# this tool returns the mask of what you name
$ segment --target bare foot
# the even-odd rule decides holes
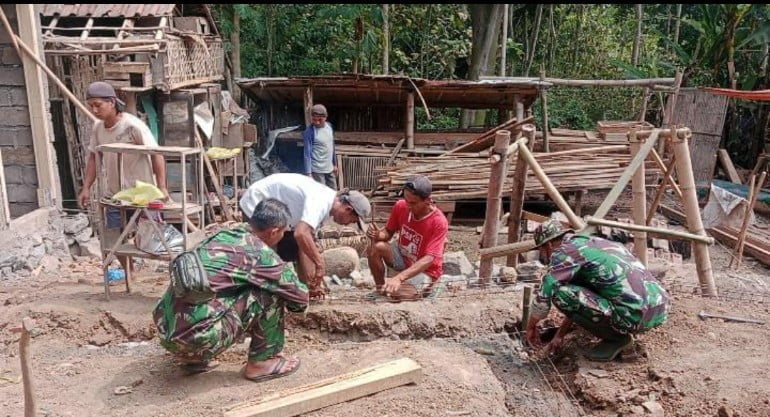
[[[300,362],[299,358],[285,357],[281,355],[277,355],[264,361],[254,362],[248,361],[244,371],[244,375],[247,379],[254,380],[263,380],[291,374],[299,368]]]

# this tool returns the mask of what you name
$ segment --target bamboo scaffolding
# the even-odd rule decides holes
[[[738,237],[738,241],[735,247],[735,255],[730,264],[730,268],[735,260],[736,262],[736,267],[740,269],[742,262],[742,256],[745,243],[747,230],[756,201],[759,194],[766,178],[767,172],[763,171],[759,178],[759,180],[755,182],[756,178],[752,175],[750,182],[750,187],[748,199],[748,203],[745,210],[741,228]]]
[[[636,224],[645,224],[646,220],[646,200],[645,177],[645,165],[641,164],[635,171],[632,177],[632,216]],[[647,252],[647,233],[643,230],[638,230],[634,235],[634,251],[637,257],[646,266],[648,265]],[[629,134],[629,139],[631,148],[631,152],[635,157],[640,151],[641,147],[641,143],[636,134],[636,130],[632,130]]]
[[[585,219],[586,223],[593,225],[613,227],[636,232],[646,232],[669,239],[680,239],[703,243],[709,245],[713,245],[715,241],[712,237],[698,235],[690,233],[660,228],[646,226],[635,224],[600,219],[590,216],[586,216]],[[638,233],[634,233],[635,237]]]

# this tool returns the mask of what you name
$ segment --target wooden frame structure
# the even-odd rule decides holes
[[[517,141],[519,157],[525,160],[528,168],[533,171],[545,190],[568,220],[571,227],[583,234],[592,234],[597,224],[607,223],[603,219],[629,182],[632,181],[634,225],[613,224],[617,227],[635,230],[635,253],[643,263],[647,263],[646,232],[671,236],[671,231],[647,226],[644,174],[644,163],[660,140],[665,140],[673,149],[681,195],[685,208],[689,233],[677,233],[675,237],[692,241],[696,267],[703,296],[717,296],[707,245],[713,244],[713,239],[706,235],[699,210],[692,171],[688,142],[692,135],[688,128],[676,129],[655,129],[644,131],[633,130],[629,134],[634,156],[629,165],[594,214],[586,218],[589,224],[575,214],[567,202],[552,183],[524,141]],[[501,247],[495,247],[496,239],[487,237],[497,236],[499,212],[490,211],[489,206],[499,207],[500,186],[505,175],[505,165],[493,159],[492,164],[497,167],[490,179],[487,201],[488,212],[483,234],[479,279],[482,286],[490,281],[492,257],[499,256],[512,256],[530,250],[533,246],[528,242],[510,243]],[[523,196],[521,181],[515,181],[512,200],[517,203]],[[512,205],[510,221],[515,223],[521,221],[521,211]],[[497,138],[503,138],[509,133],[500,131]],[[518,235],[510,235],[509,239],[519,239]]]

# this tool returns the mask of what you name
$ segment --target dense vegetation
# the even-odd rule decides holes
[[[602,79],[673,77],[678,67],[684,72],[683,86],[716,86],[743,89],[768,89],[768,43],[770,39],[769,6],[764,4],[626,4],[514,4],[508,6],[505,76],[539,76],[542,70],[549,78]],[[430,5],[385,5],[283,4],[241,4],[215,6],[215,15],[226,38],[238,27],[242,77],[308,75],[353,72],[382,74],[384,40],[388,38],[388,73],[431,79],[473,79],[480,75],[500,75],[503,5],[434,4]],[[641,88],[553,88],[549,97],[550,127],[592,128],[598,119],[636,119],[641,108]],[[738,100],[730,107],[723,140],[740,164],[749,165],[764,146],[768,108],[765,104]],[[661,122],[661,97],[655,94],[648,109],[648,121]],[[422,123],[420,127],[453,127],[454,116]],[[453,116],[457,111],[447,110],[443,114]]]

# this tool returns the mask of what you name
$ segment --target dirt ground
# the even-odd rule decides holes
[[[515,327],[521,315],[521,286],[469,289],[431,301],[395,304],[352,301],[353,292],[313,305],[307,314],[289,315],[286,351],[302,358],[301,368],[291,376],[255,385],[239,376],[248,343],[237,345],[221,356],[222,366],[207,374],[184,376],[157,342],[149,313],[168,282],[161,265],[147,264],[132,282],[132,293],[126,294],[121,286],[114,287],[113,300],[107,303],[100,283],[98,262],[81,258],[56,274],[43,274],[22,284],[0,286],[0,416],[23,416],[23,400],[17,335],[9,331],[27,315],[35,319],[38,327],[31,342],[34,381],[40,416],[217,416],[230,405],[401,357],[411,357],[423,367],[424,377],[418,384],[396,388],[313,412],[312,416],[615,416],[654,415],[681,416],[770,416],[770,326],[697,318],[700,311],[770,320],[769,271],[748,257],[739,271],[727,268],[729,255],[722,246],[711,247],[715,278],[725,297],[707,300],[693,293],[697,280],[692,260],[680,265],[669,264],[662,281],[673,295],[673,310],[668,324],[638,337],[636,347],[624,353],[622,361],[598,363],[585,360],[581,353],[594,342],[581,330],[568,335],[565,349],[552,360],[532,360],[517,338]],[[472,232],[451,232],[448,250],[466,250],[472,262],[479,236]],[[127,394],[115,394],[118,387],[127,387]]]

